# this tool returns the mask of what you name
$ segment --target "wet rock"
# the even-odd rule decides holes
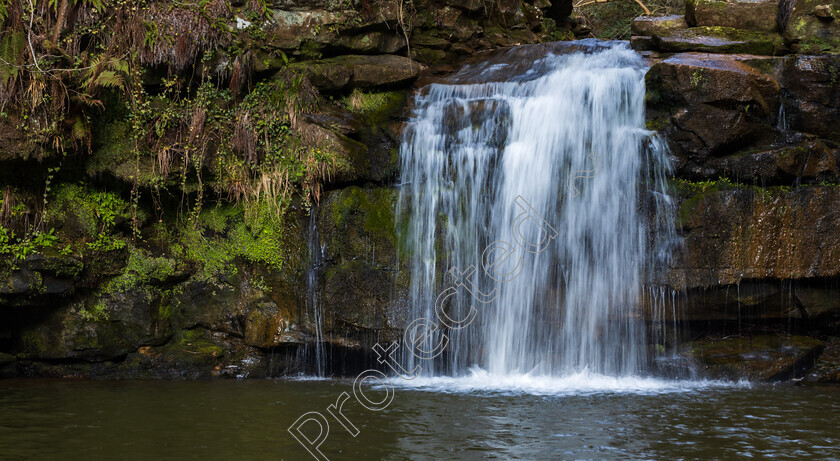
[[[667,118],[673,130],[667,135],[678,155],[685,155],[691,158],[703,158],[729,152],[772,134],[774,130],[771,124],[776,119],[780,86],[774,78],[743,62],[763,58],[747,55],[717,55],[702,53],[683,53],[659,62],[652,66],[646,77],[648,105],[651,114],[658,109],[666,112],[663,116]]]
[[[16,359],[14,356],[2,353],[0,353],[0,378],[8,378],[17,376],[17,364]]]
[[[806,374],[806,381],[817,383],[840,383],[840,340],[837,338],[832,338],[828,343],[822,353],[818,358],[812,369]]]
[[[837,296],[835,290],[830,284],[814,282],[812,283],[799,283],[794,285],[793,295],[794,301],[802,317],[808,319],[813,319],[825,321],[840,317],[840,297]]]
[[[718,340],[701,340],[685,344],[686,355],[695,360],[704,374],[713,378],[735,380],[747,379],[753,381],[777,381],[803,378],[808,370],[812,368],[824,346],[823,342],[811,337],[764,335],[762,336],[725,338]]]
[[[786,54],[788,51],[781,36],[777,34],[743,30],[730,27],[714,27],[700,26],[671,32],[663,36],[653,35],[658,51],[685,52],[691,51],[729,54],[736,53],[763,55],[777,55]]]
[[[778,1],[772,0],[746,1],[739,0],[694,0],[686,2],[686,18],[691,26],[718,26],[735,28],[747,30],[771,32],[777,30]]]
[[[672,31],[689,28],[683,15],[669,15],[667,16],[641,16],[633,19],[631,26],[632,34],[638,36],[651,36],[656,35],[661,36],[666,35]]]
[[[0,271],[0,295],[7,295],[7,301],[16,305],[24,305],[42,302],[44,298],[50,295],[66,295],[74,292],[75,284],[80,278],[83,267],[81,261],[70,256],[45,256],[37,254],[28,257],[23,261],[16,262],[14,270]]]
[[[800,144],[776,149],[740,152],[729,156],[709,159],[703,166],[685,166],[681,170],[695,177],[714,179],[722,177],[735,178],[741,182],[769,185],[787,185],[795,183],[803,183],[834,182],[840,179],[840,169],[837,164],[840,159],[840,150],[829,148],[825,142],[812,138],[806,138]]]
[[[277,305],[269,300],[261,302],[251,306],[245,320],[245,343],[250,346],[268,349],[282,344],[298,342],[300,337],[292,330],[292,320],[288,314],[281,312]]]
[[[396,190],[388,188],[364,189],[357,187],[351,187],[331,192],[321,206],[318,222],[325,266],[321,301],[330,314],[327,318],[328,330],[337,332],[353,330],[360,332],[348,338],[363,340],[364,332],[379,332],[385,337],[397,337],[405,322],[405,293],[406,285],[405,272],[399,270],[397,256],[399,251],[395,225]]]
[[[840,0],[836,0],[829,2],[818,2],[806,0],[790,1],[792,8],[788,13],[789,19],[784,30],[785,39],[789,41],[794,51],[804,54],[813,54],[836,53],[840,52],[840,22],[834,18],[834,12],[840,11]]]
[[[797,55],[788,57],[784,62],[784,71],[783,84],[786,94],[785,112],[787,121],[791,129],[817,135],[824,138],[840,142],[840,56],[803,56]]]
[[[677,218],[683,230],[684,246],[677,256],[669,283],[676,289],[734,284],[745,279],[798,279],[840,276],[840,216],[835,205],[840,198],[840,187],[802,187],[791,189],[728,188],[725,182],[711,186],[681,200]]]
[[[339,57],[292,65],[289,67],[306,75],[313,85],[324,91],[337,91],[355,88],[361,88],[365,89],[378,87],[399,85],[411,82],[418,77],[424,66],[410,59],[395,55],[346,55]]]

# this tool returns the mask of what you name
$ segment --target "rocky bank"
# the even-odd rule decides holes
[[[328,374],[349,374],[371,365],[370,345],[398,337],[406,321],[407,270],[396,217],[397,149],[412,90],[485,50],[547,40],[569,24],[570,2],[484,2],[457,0],[414,2],[293,2],[221,2],[215,11],[144,10],[147,21],[171,32],[169,49],[145,42],[137,48],[148,56],[135,71],[153,116],[145,117],[109,90],[97,95],[102,111],[65,112],[63,139],[47,142],[31,133],[31,114],[7,91],[0,146],[0,184],[6,188],[0,218],[6,232],[0,238],[0,376],[71,376],[93,378],[183,378],[276,376],[313,370],[316,340],[326,344]],[[836,210],[840,179],[840,65],[836,5],[806,2],[688,2],[685,16],[636,19],[631,43],[652,61],[647,78],[648,125],[666,139],[672,150],[678,245],[669,269],[655,275],[644,307],[650,320],[678,321],[681,343],[651,345],[677,351],[702,374],[738,379],[838,381],[840,322],[840,216]],[[218,23],[240,38],[210,42],[174,29],[185,21],[195,34]],[[69,20],[52,13],[58,36],[74,37],[66,25],[98,13],[66,5]],[[262,141],[274,139],[293,144],[307,155],[273,151]],[[8,16],[3,45],[23,58]],[[235,140],[230,147],[202,133],[215,131]],[[193,103],[186,115],[156,109]],[[198,81],[207,81],[224,91],[202,93]],[[265,197],[281,198],[281,209],[266,205]],[[256,104],[269,100],[283,115]],[[209,106],[227,108],[233,115],[211,111]]]

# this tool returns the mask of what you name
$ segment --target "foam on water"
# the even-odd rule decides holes
[[[411,380],[406,380],[395,377],[391,379],[395,387],[414,390],[447,393],[488,393],[508,395],[519,395],[523,394],[559,396],[574,395],[609,394],[631,394],[648,395],[689,392],[711,389],[739,387],[750,387],[749,382],[736,382],[717,380],[670,380],[651,377],[631,376],[617,377],[592,372],[588,370],[562,376],[554,376],[523,374],[494,375],[481,368],[472,367],[467,375],[458,377],[447,376],[427,377],[422,376]]]

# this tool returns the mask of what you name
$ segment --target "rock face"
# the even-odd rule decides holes
[[[836,382],[838,370],[835,337],[840,330],[837,282],[840,277],[840,218],[835,209],[840,197],[840,151],[836,100],[840,100],[835,37],[834,5],[817,2],[753,2],[692,0],[686,3],[685,26],[673,17],[635,19],[631,44],[636,49],[679,53],[660,56],[652,54],[654,62],[646,78],[648,126],[666,137],[674,158],[672,193],[676,201],[679,242],[669,269],[658,273],[654,285],[675,296],[669,300],[654,288],[644,300],[645,315],[654,322],[654,338],[663,326],[657,322],[678,322],[690,342],[682,345],[681,360],[691,361],[702,375],[716,378],[762,380],[806,379],[811,382]],[[814,55],[788,54],[792,51]]]
[[[840,215],[835,207],[840,199],[840,187],[803,187],[787,190],[780,188],[772,189],[746,188],[722,189],[722,181],[685,199],[679,207],[679,223],[683,229],[684,251],[676,264],[679,268],[670,275],[673,286],[680,289],[735,284],[743,280],[772,279],[776,280],[833,277],[840,274]]]
[[[791,56],[776,58],[747,55],[724,55],[693,53],[682,53],[654,64],[647,76],[648,96],[648,110],[651,126],[664,128],[678,161],[676,167],[679,176],[692,179],[716,179],[723,176],[739,181],[760,180],[765,184],[791,184],[803,181],[835,181],[838,177],[835,120],[839,113],[833,106],[833,98],[840,87],[830,77],[838,59],[832,56],[814,57]]]
[[[357,187],[349,187],[329,194],[318,212],[318,228],[323,260],[320,301],[328,314],[325,319],[325,330],[334,334],[337,341],[354,341],[358,346],[375,333],[383,342],[398,338],[406,321],[406,298],[407,272],[400,271],[394,211],[396,207],[397,190],[389,188],[364,189]],[[373,344],[363,344],[369,348]]]

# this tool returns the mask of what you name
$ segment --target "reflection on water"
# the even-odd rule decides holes
[[[835,419],[840,412],[840,387],[808,388],[785,385],[719,386],[673,386],[665,392],[642,390],[619,392],[591,390],[585,393],[534,393],[509,387],[502,393],[489,388],[462,392],[450,383],[426,383],[415,389],[399,386],[392,406],[381,412],[367,411],[351,398],[344,407],[344,414],[362,431],[355,439],[331,419],[331,433],[321,449],[331,460],[422,459],[477,459],[660,458],[803,457],[840,457],[840,430]],[[50,381],[0,381],[0,459],[36,459],[97,460],[101,459],[174,460],[192,459],[293,460],[312,459],[286,430],[305,411],[324,411],[343,390],[351,393],[352,382],[331,380],[305,381],[94,382]]]

